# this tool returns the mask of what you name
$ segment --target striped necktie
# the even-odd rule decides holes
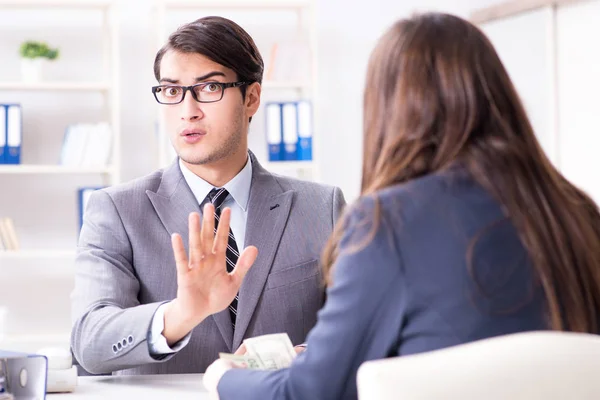
[[[215,235],[217,229],[221,213],[221,207],[224,201],[229,195],[228,191],[224,188],[213,188],[207,196],[215,208]],[[239,257],[239,253],[233,232],[229,228],[228,245],[226,252],[226,263],[227,271],[230,272],[234,269]],[[236,294],[235,298],[229,306],[229,311],[234,329],[237,315],[238,294]]]

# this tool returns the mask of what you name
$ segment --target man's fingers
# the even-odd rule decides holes
[[[211,203],[207,203],[204,208],[203,215],[202,227],[201,232],[201,248],[203,256],[207,256],[211,254],[212,250],[213,242],[214,238],[215,212],[215,206]]]
[[[230,230],[229,227],[231,212],[230,208],[225,208],[221,213],[219,223],[213,245],[212,250],[213,254],[221,253],[225,254],[227,249],[229,233]]]
[[[184,244],[181,235],[175,233],[171,236],[172,246],[173,250],[178,274],[182,274],[187,272],[189,268],[187,256]]]
[[[231,274],[233,277],[237,286],[239,287],[248,271],[255,261],[258,254],[258,249],[254,246],[249,246],[241,253],[235,268]]]
[[[202,257],[201,239],[200,230],[200,215],[196,212],[190,213],[188,218],[189,230],[189,265],[196,266]]]

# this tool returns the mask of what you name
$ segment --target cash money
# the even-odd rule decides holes
[[[266,370],[274,370],[289,367],[296,355],[291,341],[286,333],[272,334],[246,339],[244,341],[248,355],[259,360]]]
[[[220,358],[230,361],[236,368],[257,369],[265,369],[260,360],[256,358],[245,355],[237,355],[226,353],[219,353]]]
[[[285,332],[280,334],[272,334],[246,339],[243,341],[247,352],[243,355],[237,355],[225,353],[219,353],[220,358],[225,359],[232,362],[235,367],[242,368],[265,370],[275,370],[289,367],[296,355],[291,341]]]

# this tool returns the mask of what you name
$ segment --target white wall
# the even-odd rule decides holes
[[[558,42],[558,64],[559,78],[558,91],[560,164],[563,174],[576,185],[586,191],[600,205],[600,159],[598,155],[600,144],[599,96],[600,92],[600,48],[597,43],[597,39],[600,35],[600,26],[597,19],[600,14],[600,1],[596,0],[580,4],[559,8],[557,16]]]
[[[366,69],[369,55],[378,39],[391,24],[399,18],[410,16],[415,11],[440,11],[449,12],[467,18],[472,11],[497,3],[498,0],[415,0],[405,1],[375,0],[352,3],[351,8],[345,0],[324,0],[319,2],[319,55],[320,59],[319,78],[319,100],[321,107],[320,119],[317,123],[317,132],[325,136],[321,143],[327,149],[344,149],[322,163],[321,170],[323,180],[327,183],[341,186],[348,201],[359,195],[362,157],[362,94],[365,83]]]
[[[555,84],[555,78],[552,66],[553,50],[548,39],[552,17],[549,7],[527,12],[513,17],[497,20],[484,24],[482,28],[494,45],[520,96],[540,143],[547,154],[554,163],[558,162],[557,149],[557,142],[554,119],[556,113],[554,106],[552,89]]]
[[[537,136],[547,154],[564,176],[600,203],[600,182],[598,175],[600,160],[597,153],[600,146],[600,121],[598,117],[598,94],[600,90],[600,47],[596,44],[600,29],[597,22],[600,11],[600,0],[593,0],[557,7],[555,14],[547,7],[485,23],[483,27],[496,47],[524,102]]]

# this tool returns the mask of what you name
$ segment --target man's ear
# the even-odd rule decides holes
[[[248,118],[255,115],[260,105],[261,90],[261,86],[257,81],[247,86],[245,100],[245,106]]]

